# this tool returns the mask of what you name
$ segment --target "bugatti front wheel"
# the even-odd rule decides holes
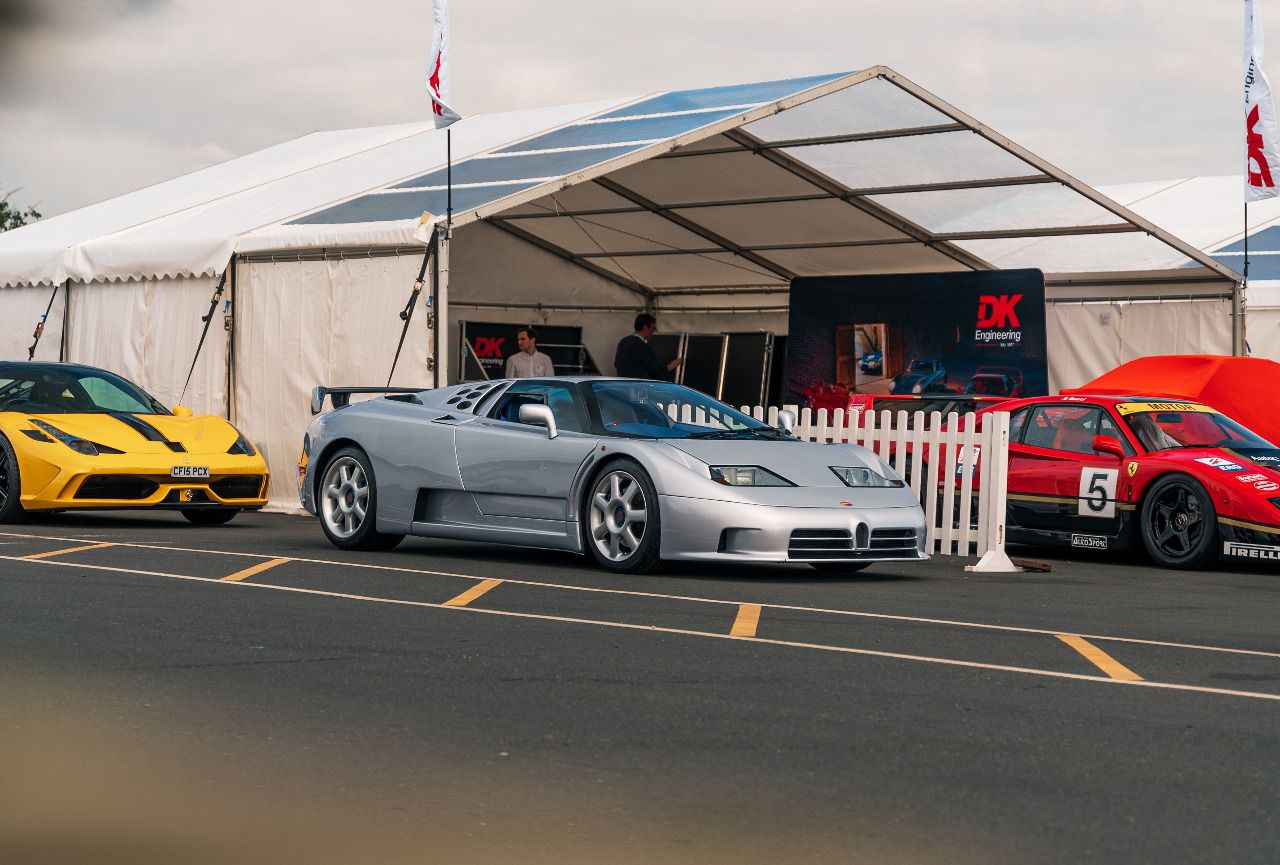
[[[652,573],[661,568],[659,503],[656,490],[648,474],[642,466],[630,459],[621,459],[606,464],[592,479],[582,513],[584,541],[589,553],[600,566],[612,571],[628,573]]]
[[[352,446],[338,451],[326,465],[319,485],[316,491],[322,527],[330,542],[341,549],[352,550],[389,550],[401,542],[405,536],[376,532],[377,488],[369,458],[364,451]]]
[[[1143,542],[1151,558],[1162,567],[1177,569],[1194,569],[1203,566],[1214,556],[1217,534],[1215,509],[1204,486],[1188,475],[1172,474],[1157,480],[1143,499],[1140,530]]]
[[[23,510],[20,500],[21,489],[19,468],[15,452],[5,437],[0,434],[0,524],[19,522],[23,517]]]

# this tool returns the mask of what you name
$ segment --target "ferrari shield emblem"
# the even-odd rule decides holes
[[[1140,465],[1136,462],[1131,462],[1127,468],[1127,473],[1130,478],[1133,478],[1136,474]]]

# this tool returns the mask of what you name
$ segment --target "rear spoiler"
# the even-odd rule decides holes
[[[313,415],[323,412],[325,396],[329,396],[334,409],[338,409],[348,405],[352,394],[415,394],[431,388],[393,387],[328,387],[318,386],[312,389],[310,408]]]

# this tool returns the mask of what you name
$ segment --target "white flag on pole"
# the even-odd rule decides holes
[[[433,0],[433,30],[430,60],[427,70],[427,85],[431,99],[435,128],[445,128],[461,118],[450,106],[448,11],[448,0]]]
[[[1245,87],[1246,170],[1244,196],[1246,202],[1280,195],[1276,185],[1277,176],[1280,172],[1280,152],[1277,148],[1277,127],[1270,87],[1263,68],[1263,29],[1255,0],[1245,0],[1245,42],[1244,47]]]

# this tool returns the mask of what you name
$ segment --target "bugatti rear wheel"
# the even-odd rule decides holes
[[[21,490],[19,469],[15,452],[5,437],[0,434],[0,524],[21,522],[24,513],[20,499]]]
[[[381,533],[376,530],[377,488],[369,457],[360,448],[348,447],[337,452],[325,466],[321,481],[316,491],[322,527],[329,540],[337,547],[348,550],[387,550],[393,548],[403,540],[404,535]]]
[[[589,553],[600,566],[612,571],[628,573],[654,573],[662,567],[660,552],[660,521],[658,496],[649,475],[641,465],[631,459],[621,459],[606,464],[591,481],[582,514],[584,540]]]
[[[1197,480],[1185,474],[1171,474],[1156,481],[1143,500],[1140,527],[1142,539],[1151,558],[1162,567],[1177,569],[1194,569],[1205,565],[1215,555],[1217,534],[1215,510],[1207,491]]]

